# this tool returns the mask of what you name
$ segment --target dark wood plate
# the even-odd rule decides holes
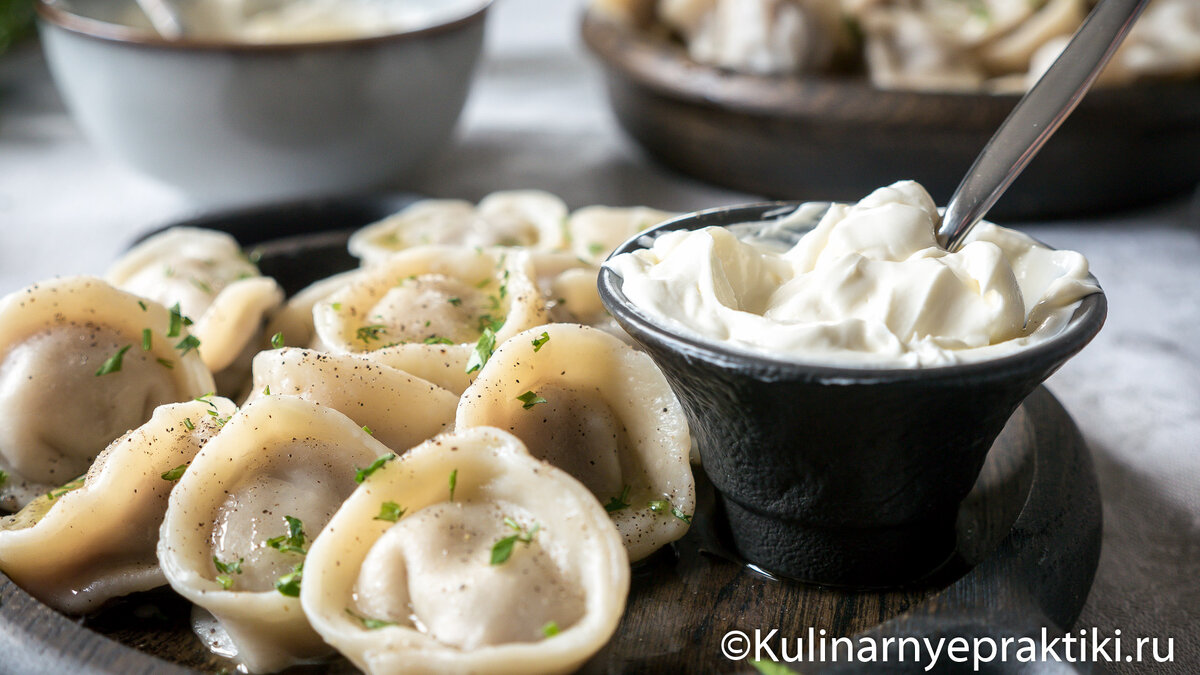
[[[583,21],[582,35],[605,69],[610,100],[619,123],[652,157],[671,168],[709,182],[778,199],[857,201],[874,189],[902,179],[914,179],[924,184],[938,202],[944,205],[982,148],[1020,98],[1016,95],[941,93],[878,90],[860,76],[766,77],[737,74],[690,61],[682,47],[665,38],[589,15]],[[1194,189],[1200,180],[1200,79],[1152,83],[1093,90],[992,210],[991,219],[1029,219],[1103,212],[1157,201]]]
[[[707,479],[698,471],[698,509],[693,528],[684,539],[635,568],[627,611],[615,637],[583,670],[589,673],[646,672],[747,672],[749,665],[722,657],[720,643],[727,631],[778,628],[780,636],[803,637],[810,626],[834,636],[1030,636],[1044,626],[1053,632],[1070,626],[1082,608],[1098,562],[1101,518],[1098,493],[1090,456],[1074,423],[1048,391],[1040,389],[1023,403],[994,445],[977,484],[960,509],[957,552],[938,572],[909,588],[877,590],[823,588],[768,577],[742,564],[729,550],[724,522]],[[190,606],[167,589],[131,595],[84,619],[68,618],[39,603],[0,574],[0,673],[18,675],[73,672],[79,674],[232,672],[232,663],[210,654],[189,629]],[[263,265],[293,291],[310,281],[354,264],[343,252],[348,229],[321,232],[321,225],[352,229],[383,216],[412,199],[411,195],[332,202],[312,202],[245,211],[186,222],[229,231],[263,252]],[[339,659],[324,665],[291,669],[296,673],[354,673],[348,662]],[[921,664],[895,664],[904,672],[923,672]],[[282,227],[292,236],[267,239]],[[804,673],[826,672],[801,663]]]

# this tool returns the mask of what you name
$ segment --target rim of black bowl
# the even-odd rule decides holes
[[[1054,336],[1014,353],[974,362],[916,368],[830,365],[771,356],[723,346],[700,336],[691,336],[677,332],[638,308],[622,293],[622,278],[605,265],[598,275],[598,290],[604,306],[639,341],[638,333],[647,334],[657,341],[686,357],[697,357],[720,367],[737,368],[749,367],[778,376],[792,376],[832,382],[843,381],[856,384],[920,380],[969,378],[983,380],[1003,377],[1012,372],[1026,370],[1022,366],[1061,362],[1085,347],[1103,326],[1107,311],[1107,301],[1103,289],[1084,297],[1065,328]],[[644,244],[667,232],[763,221],[773,213],[789,213],[805,201],[772,201],[714,208],[678,216],[635,235],[616,248],[607,260],[624,253],[646,248]]]
[[[188,39],[171,40],[133,27],[90,18],[56,6],[56,0],[37,0],[35,7],[38,17],[47,23],[75,34],[103,41],[127,44],[140,47],[189,51],[223,51],[257,53],[276,53],[302,50],[355,48],[421,38],[455,30],[482,19],[495,0],[478,0],[479,6],[471,12],[452,20],[412,30],[359,37],[313,41],[257,43],[215,39]]]

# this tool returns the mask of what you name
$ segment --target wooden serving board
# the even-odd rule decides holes
[[[936,573],[908,588],[876,590],[826,588],[772,578],[743,564],[729,548],[726,527],[711,485],[698,469],[698,508],[691,531],[684,539],[635,567],[626,613],[614,638],[583,668],[586,673],[753,672],[748,662],[727,660],[721,653],[721,638],[729,631],[778,630],[779,637],[804,638],[809,628],[835,636],[999,637],[1035,635],[1045,626],[1052,634],[1070,626],[1082,608],[1098,562],[1101,528],[1099,495],[1090,455],[1075,425],[1053,396],[1043,388],[1031,395],[1016,412],[993,447],[979,479],[959,511],[957,552]],[[136,594],[83,619],[68,618],[41,604],[0,574],[0,671],[1,675],[233,672],[234,664],[210,653],[190,630],[190,605],[167,589]],[[303,234],[263,244],[263,272],[276,275],[289,291],[354,263],[344,253],[345,233]],[[347,209],[329,202],[256,211],[254,219],[206,219],[202,224],[240,234],[244,244],[260,244],[262,232],[281,234],[276,224],[291,223],[290,232],[320,229],[297,214],[315,214],[353,228],[393,211],[403,198],[352,202]],[[349,662],[339,659],[326,664],[290,669],[289,673],[355,673]],[[806,674],[858,670],[854,664],[801,664],[796,666]],[[872,668],[889,672],[924,672],[921,663],[892,664]],[[259,239],[238,230],[238,222],[260,224]],[[1019,664],[992,664],[1018,670]]]

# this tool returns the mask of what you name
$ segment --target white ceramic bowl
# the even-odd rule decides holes
[[[482,43],[489,0],[481,0],[470,14],[433,27],[382,36],[307,43],[265,44],[191,40],[171,41],[116,23],[132,0],[39,0],[37,9],[43,46],[58,88],[83,131],[97,146],[143,173],[174,186],[201,202],[258,200],[362,191],[391,182],[411,173],[448,141],[464,104]]]

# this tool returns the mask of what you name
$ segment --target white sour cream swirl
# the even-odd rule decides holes
[[[836,204],[791,249],[778,250],[719,227],[663,234],[649,248],[623,254],[605,264],[623,279],[622,290],[631,303],[675,331],[772,357],[826,365],[909,368],[939,366],[983,360],[1011,353],[1060,333],[1084,296],[1100,291],[1081,253],[1047,248],[1024,234],[988,223],[978,224],[960,250],[950,254],[935,243],[936,204],[918,183],[907,181],[879,189],[854,205]],[[774,230],[810,221],[811,208],[803,207],[770,226]]]

